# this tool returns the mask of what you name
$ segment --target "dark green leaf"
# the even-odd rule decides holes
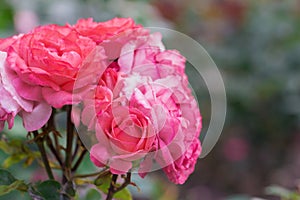
[[[30,197],[34,200],[46,200],[41,196],[39,196],[41,195],[37,193],[39,192],[35,191],[36,190],[32,187],[31,186],[28,190],[28,193]]]
[[[69,196],[74,197],[76,194],[75,188],[75,184],[74,183],[69,181],[69,182],[66,183],[63,187],[63,192],[65,193]]]
[[[5,194],[9,193],[14,190],[27,191],[28,187],[22,180],[17,180],[11,173],[6,170],[2,169],[0,169],[0,196]]]
[[[0,169],[0,185],[9,185],[15,182],[16,180],[12,175],[11,173],[6,170],[2,169]]]
[[[56,200],[60,199],[60,194],[61,184],[56,181],[52,180],[48,180],[46,181],[41,183],[36,186],[36,189],[37,191],[40,195],[42,197],[46,200]]]
[[[60,199],[58,200],[71,200],[71,199],[70,195],[64,194],[60,194]]]

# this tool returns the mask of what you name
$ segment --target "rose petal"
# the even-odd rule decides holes
[[[28,131],[32,131],[37,130],[44,126],[46,124],[50,117],[52,112],[52,110],[51,106],[44,102],[43,102],[41,103],[40,103],[33,108],[33,111],[28,113],[29,112],[23,111],[20,114],[21,118],[22,116],[24,128]]]

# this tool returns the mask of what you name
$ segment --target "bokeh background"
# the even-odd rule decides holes
[[[134,199],[146,200],[150,199],[171,200],[216,200],[220,199],[233,200],[249,199],[256,197],[267,199],[279,199],[266,194],[266,187],[272,185],[279,185],[291,190],[299,190],[300,186],[300,0],[294,0],[189,0],[129,0],[54,0],[50,1],[36,0],[0,0],[0,37],[7,37],[13,34],[27,32],[37,25],[52,23],[63,24],[68,23],[73,24],[80,18],[92,17],[97,21],[102,21],[110,19],[116,16],[123,17],[131,17],[145,26],[154,26],[170,28],[186,34],[199,42],[209,53],[218,67],[224,79],[228,101],[228,109],[226,123],[220,139],[211,153],[206,157],[199,160],[194,173],[184,185],[176,186],[167,181],[161,172],[155,172],[149,175],[147,180],[135,179],[142,191],[132,188]],[[188,67],[187,72],[197,95],[202,113],[205,133],[210,117],[210,101],[207,90],[203,81],[193,75],[192,71]],[[11,170],[16,176],[34,179],[42,178],[44,171],[36,171],[35,167],[25,168],[21,165],[12,165]],[[15,138],[25,137],[21,123],[17,121],[16,126],[9,134],[1,134],[1,137]],[[94,168],[86,158],[86,163],[80,168],[81,172]],[[8,155],[0,150],[0,161],[4,161]],[[12,195],[0,199],[11,199]],[[26,199],[26,195],[21,198]]]

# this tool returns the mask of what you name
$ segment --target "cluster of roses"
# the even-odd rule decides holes
[[[79,20],[75,25],[47,25],[39,27],[27,34],[23,34],[0,40],[0,131],[7,120],[9,129],[13,126],[15,116],[18,115],[22,118],[24,126],[27,131],[37,130],[44,126],[49,119],[53,108],[59,109],[67,105],[73,105],[73,121],[76,126],[85,126],[88,133],[94,130],[95,138],[90,148],[90,157],[94,164],[100,167],[109,166],[112,173],[119,174],[125,173],[137,168],[140,176],[144,176],[157,165],[161,167],[172,182],[182,184],[193,171],[201,150],[199,135],[201,127],[201,118],[197,104],[188,87],[188,81],[184,72],[186,59],[174,50],[165,50],[159,33],[152,34],[140,25],[136,25],[132,19],[116,18],[106,22],[97,23],[90,19]],[[80,132],[81,135],[87,134]]]

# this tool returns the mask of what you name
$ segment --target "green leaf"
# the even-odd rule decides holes
[[[100,190],[106,194],[108,193],[108,190],[110,186],[111,179],[111,175],[109,173],[109,175],[101,177],[101,178],[96,179],[94,183],[97,187]]]
[[[22,180],[17,180],[11,173],[6,170],[2,169],[0,169],[0,196],[8,193],[14,190],[27,191],[28,187]]]
[[[3,163],[3,167],[6,168],[8,168],[13,165],[17,163],[18,163],[23,160],[27,157],[28,157],[28,155],[20,153],[21,154],[14,154],[10,156],[6,159],[5,160]]]
[[[2,169],[0,169],[0,185],[9,185],[15,182],[16,180],[9,171]]]
[[[90,200],[100,200],[102,199],[101,194],[97,191],[99,190],[94,189],[90,189],[87,193],[85,199]]]
[[[132,196],[130,192],[127,188],[124,188],[124,189],[116,193],[115,192],[114,199],[121,200],[132,200]]]
[[[35,200],[44,200],[44,198],[39,194],[35,190],[31,185],[28,190],[28,193],[31,198]]]
[[[36,190],[40,196],[44,198],[46,200],[56,200],[60,199],[60,194],[61,184],[56,181],[52,180],[48,180],[41,183],[36,186]]]
[[[16,180],[16,181],[9,185],[0,185],[0,196],[10,193],[11,191],[16,190],[20,187],[21,187],[25,185],[23,181],[21,180]]]
[[[76,195],[75,186],[76,185],[72,183],[74,182],[68,181],[63,187],[63,192],[68,195],[68,196],[73,197]]]
[[[24,165],[22,166],[27,167],[32,164],[35,159],[40,157],[40,152],[34,151],[33,151],[25,144],[23,140],[18,139],[14,139],[9,141],[4,140],[0,140],[0,149],[10,156],[4,161],[2,165],[4,168],[8,168],[15,164],[25,160]]]

